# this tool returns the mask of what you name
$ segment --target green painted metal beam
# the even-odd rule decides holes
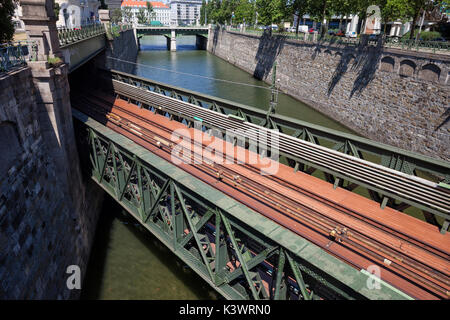
[[[154,154],[78,111],[73,109],[77,139],[85,168],[100,186],[146,228],[224,297],[234,299],[273,298],[261,285],[267,269],[280,252],[286,253],[292,270],[285,269],[283,273],[272,269],[272,275],[277,275],[277,281],[272,281],[270,292],[276,292],[276,297],[296,296],[300,299],[306,296],[305,287],[314,288],[314,297],[356,299],[403,299],[409,297],[383,283],[378,291],[367,288],[369,276],[337,259],[309,241],[270,220]],[[287,283],[299,288],[284,295],[279,293],[284,291]],[[233,261],[237,262],[234,269],[226,266]],[[303,279],[303,283],[297,283],[291,279]],[[210,246],[215,243],[215,254]],[[145,202],[152,198],[149,204]]]

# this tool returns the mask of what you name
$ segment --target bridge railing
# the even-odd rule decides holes
[[[395,48],[399,48],[405,50],[413,50],[417,51],[424,50],[431,51],[434,53],[439,52],[443,52],[450,53],[450,41],[429,41],[417,40],[419,41],[408,39],[399,39],[390,37],[385,40],[385,46]]]
[[[391,48],[396,48],[404,50],[425,51],[425,52],[429,51],[435,53],[445,53],[450,54],[450,41],[428,41],[404,39],[400,39],[393,37],[379,38],[366,36],[366,40],[364,37],[352,38],[342,37],[331,35],[326,35],[323,37],[309,33],[300,33],[296,34],[294,33],[271,30],[264,30],[249,28],[244,29],[242,28],[232,28],[227,29],[230,31],[245,34],[260,36],[264,35],[264,34],[284,37],[288,39],[318,43],[326,43],[338,45],[354,46],[358,46],[362,44],[374,45],[378,45],[378,41],[382,41],[381,46]]]
[[[5,72],[10,70],[15,67],[26,65],[26,61],[33,61],[37,60],[38,44],[34,41],[16,41],[0,44],[0,72]]]
[[[102,188],[125,208],[139,222],[216,290],[228,299],[363,299],[406,299],[410,298],[382,282],[379,289],[369,291],[366,285],[369,278],[367,274],[344,263],[315,245],[223,194],[137,144],[88,117],[73,108],[75,130],[83,167]]]
[[[114,38],[119,36],[121,32],[133,29],[133,25],[131,24],[113,24],[111,23],[107,28],[107,32],[106,32],[108,39],[112,40]]]
[[[58,28],[58,35],[60,47],[64,47],[74,43],[80,41],[94,37],[105,33],[106,32],[104,24],[98,23],[83,25],[77,28],[68,28],[62,27]]]

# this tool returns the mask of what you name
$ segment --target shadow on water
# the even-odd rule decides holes
[[[105,269],[105,263],[110,240],[110,232],[112,225],[113,217],[109,215],[110,212],[114,212],[115,206],[113,202],[106,195],[102,207],[102,211],[98,221],[93,244],[89,260],[86,274],[83,283],[80,299],[86,300],[87,299],[95,299],[100,295],[102,282],[99,280],[102,279]]]
[[[196,299],[222,299],[219,295],[192,270],[178,258],[147,230],[142,226],[119,205],[112,198],[106,197],[102,213],[98,223],[95,241],[92,250],[87,273],[84,282],[81,299],[103,299],[102,295],[107,291],[103,286],[103,280],[108,258],[112,244],[113,233],[116,232],[116,237],[118,232],[113,225],[119,223],[123,225],[125,230],[132,238],[137,240],[139,244],[139,252],[135,252],[137,248],[131,246],[128,252],[120,252],[123,256],[129,259],[123,262],[125,268],[139,261],[136,261],[142,253],[151,255],[151,259],[155,259],[158,264],[163,266],[166,280],[163,285],[172,286],[177,286],[177,283],[183,283],[183,288],[176,288],[177,291],[189,291],[191,296],[195,296]],[[133,298],[142,299],[167,299],[167,297],[160,296],[156,293],[149,296],[143,292],[139,293],[142,287],[151,286],[158,286],[155,291],[158,291],[162,283],[156,284],[150,280],[148,283],[139,283],[140,287],[133,289]],[[120,281],[129,286],[133,281],[134,274],[121,273],[122,278],[114,281]],[[139,268],[139,272],[148,273],[153,273],[150,267],[148,268]],[[121,292],[113,292],[114,296],[118,296],[122,299]],[[126,241],[127,237],[122,234],[120,240]],[[113,255],[118,255],[118,252],[114,252]],[[148,280],[153,279],[149,276]]]

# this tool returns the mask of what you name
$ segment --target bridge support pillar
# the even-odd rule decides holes
[[[171,33],[170,37],[167,35],[165,35],[167,42],[167,49],[171,51],[176,51],[176,33],[175,29],[171,29]]]

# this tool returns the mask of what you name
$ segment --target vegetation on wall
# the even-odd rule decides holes
[[[13,0],[0,0],[0,43],[4,43],[13,39],[14,31],[14,27],[12,19],[14,12],[16,2]]]

